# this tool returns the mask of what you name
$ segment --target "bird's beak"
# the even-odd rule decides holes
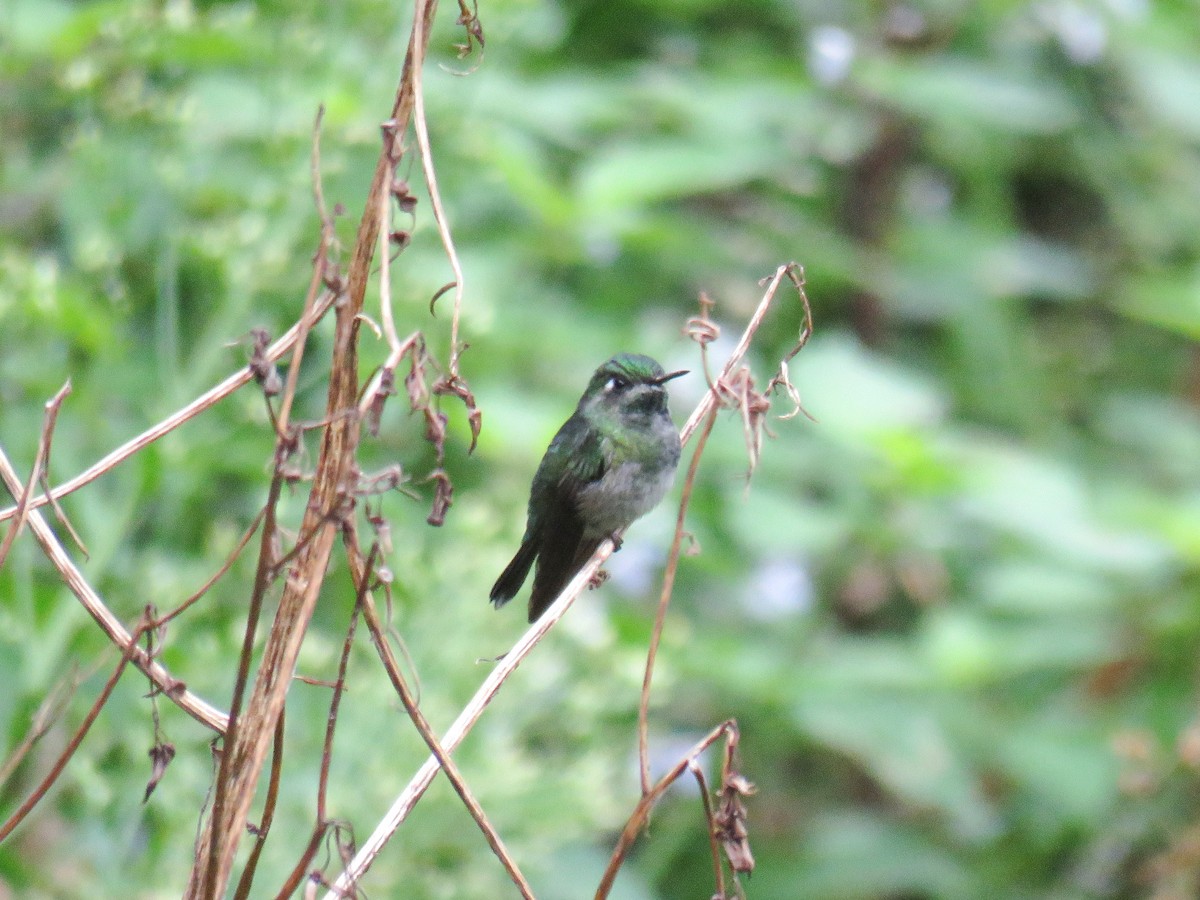
[[[688,374],[689,370],[682,370],[666,374],[656,379],[654,383],[658,385],[662,385],[666,382],[684,375]]]

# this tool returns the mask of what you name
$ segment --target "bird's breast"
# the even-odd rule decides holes
[[[619,448],[611,455],[604,475],[582,488],[576,495],[575,503],[588,536],[596,537],[610,534],[624,528],[654,508],[671,486],[679,459],[679,438],[669,418],[663,428],[655,428],[653,439],[643,440],[635,447]]]

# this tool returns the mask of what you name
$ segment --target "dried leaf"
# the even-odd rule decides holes
[[[412,193],[406,180],[398,178],[392,182],[391,191],[392,197],[396,200],[399,210],[404,213],[413,213],[419,199]]]
[[[756,865],[749,845],[746,823],[747,812],[741,798],[755,794],[755,786],[729,764],[723,776],[723,781],[719,796],[719,807],[714,817],[717,838],[721,843],[732,870],[740,874],[750,874]]]
[[[424,367],[425,357],[423,350],[423,345],[417,345],[411,355],[411,363],[410,370],[405,379],[405,385],[409,400],[411,409],[415,411],[426,406],[428,402],[429,392],[426,384]]]
[[[468,453],[472,453],[476,447],[482,423],[482,414],[476,403],[476,399],[464,380],[455,373],[437,380],[433,388],[433,393],[440,395],[452,395],[458,397],[464,404],[467,410],[469,425],[471,432],[471,442]]]
[[[437,411],[431,407],[426,407],[424,410],[426,427],[425,438],[434,447],[439,463],[444,456],[444,448],[447,429],[447,416],[443,413]]]
[[[380,375],[380,380],[369,405],[367,415],[367,425],[369,434],[373,437],[377,437],[379,433],[382,413],[388,397],[396,394],[395,377],[394,369],[384,368]]]
[[[436,527],[444,524],[445,516],[452,503],[453,487],[449,477],[443,469],[439,468],[432,472],[427,480],[435,481],[435,495],[431,511],[427,519],[428,524]]]
[[[152,762],[152,772],[144,793],[143,803],[147,802],[153,792],[164,775],[176,752],[174,745],[168,742],[158,742],[148,752]]]
[[[262,388],[265,396],[269,397],[278,395],[283,390],[283,383],[275,365],[266,355],[270,345],[270,334],[264,329],[260,327],[251,330],[251,335],[253,342],[253,348],[249,365],[256,381]]]

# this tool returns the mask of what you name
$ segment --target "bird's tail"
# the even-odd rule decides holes
[[[500,575],[491,590],[489,599],[497,609],[504,605],[515,596],[526,579],[537,554],[537,541],[531,538],[524,541],[513,558]]]
[[[553,555],[560,558],[550,558],[549,552],[544,552],[538,566],[530,596],[528,612],[528,621],[532,623],[540,618],[570,581],[591,557],[601,542],[601,538],[580,538],[574,542],[575,548],[569,561],[560,553]],[[556,546],[569,550],[570,544],[562,543]]]

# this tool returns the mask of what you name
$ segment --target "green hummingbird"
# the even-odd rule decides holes
[[[665,382],[688,373],[684,370],[668,373],[653,359],[644,355],[623,353],[613,357],[595,371],[574,412],[554,436],[532,480],[525,533],[519,549],[491,590],[490,599],[497,609],[516,596],[536,559],[536,569],[528,610],[530,623],[538,619],[605,538],[612,537],[619,547],[618,533],[659,503],[671,485],[681,453],[680,439],[669,413]]]

